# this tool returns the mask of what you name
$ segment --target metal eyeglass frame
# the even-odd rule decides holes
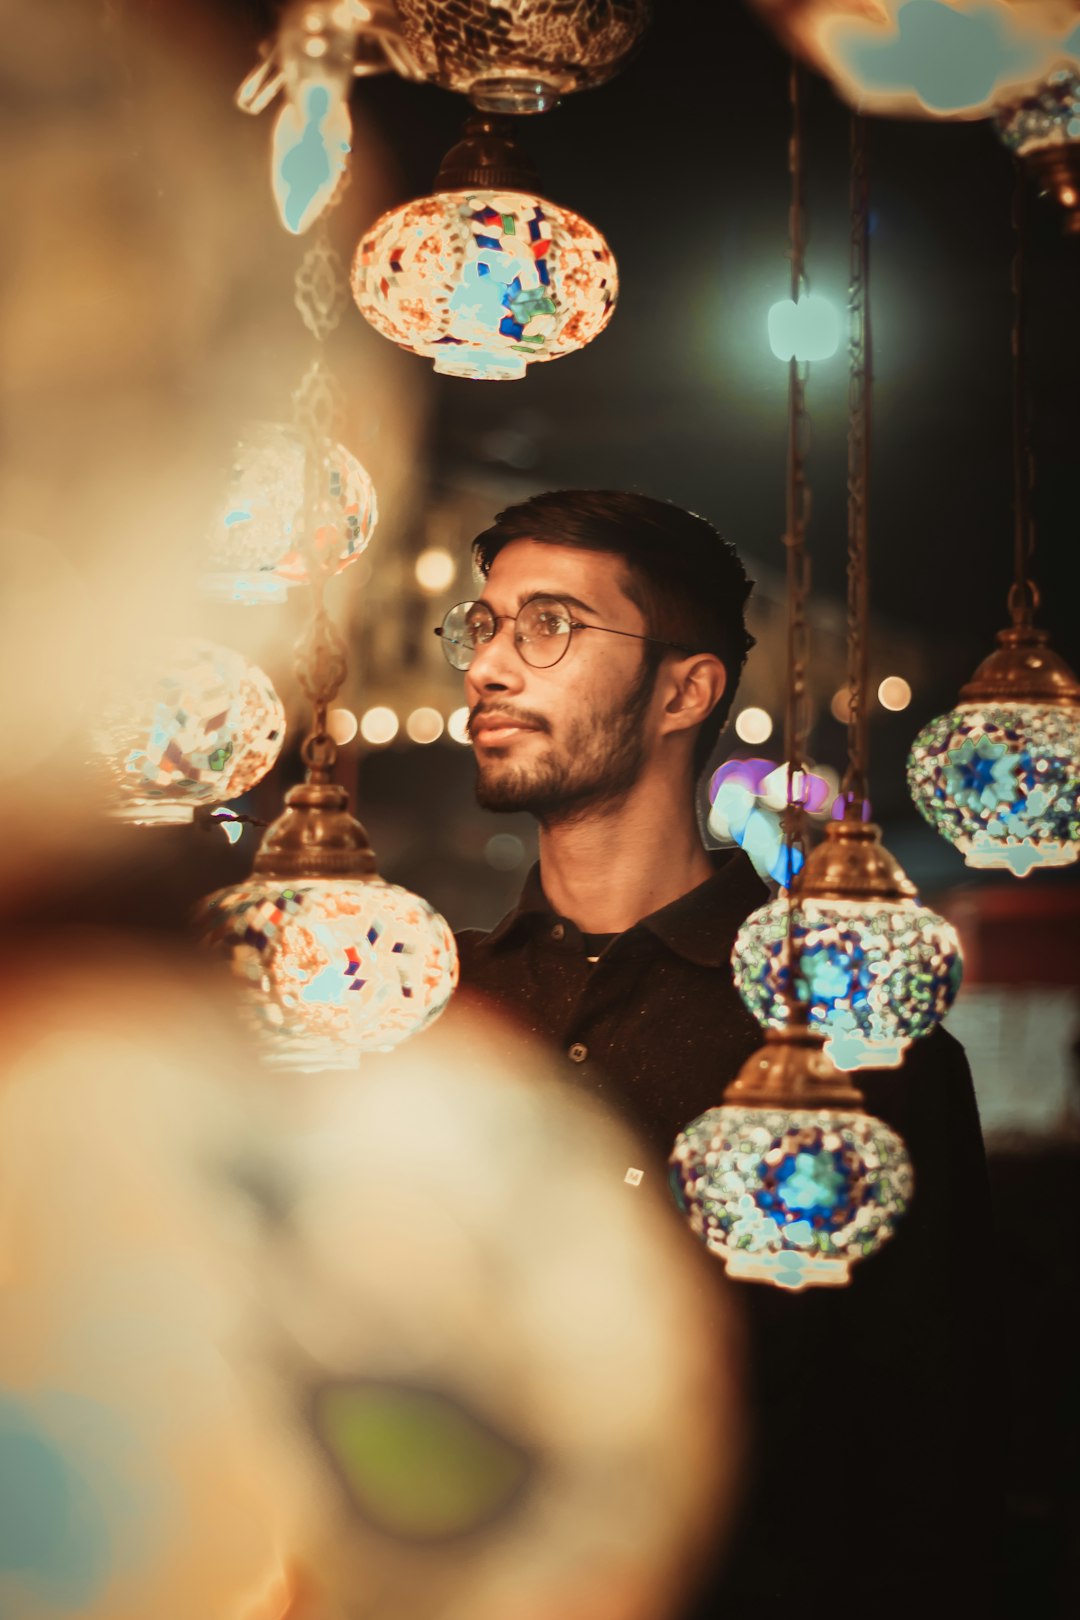
[[[456,663],[450,648],[463,648],[464,644],[447,634],[447,620],[459,610],[481,607],[487,610],[491,620],[491,631],[478,645],[488,645],[504,622],[515,622],[529,608],[538,603],[548,604],[558,610],[566,625],[566,632],[555,638],[562,642],[556,657],[546,664],[534,664],[524,651],[524,647],[531,644],[528,638],[516,632],[513,638],[515,649],[526,664],[533,668],[552,668],[566,656],[574,631],[589,629],[652,643],[690,654],[694,649],[663,639],[575,620],[568,606],[557,598],[541,593],[522,603],[516,615],[495,615],[483,599],[461,601],[447,611],[442,624],[434,629],[434,634],[441,639],[444,654],[453,668],[463,672],[470,667],[479,646],[475,643],[470,650],[467,664]]]

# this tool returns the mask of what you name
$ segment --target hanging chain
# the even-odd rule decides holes
[[[785,546],[787,599],[787,694],[785,710],[785,747],[787,758],[787,804],[784,820],[785,863],[787,882],[787,906],[785,950],[787,1016],[791,1022],[804,1015],[797,993],[800,948],[796,939],[795,852],[804,857],[805,828],[806,742],[809,724],[807,676],[809,653],[807,602],[810,585],[810,566],[804,543],[810,514],[810,491],[805,474],[810,442],[810,424],[805,403],[806,365],[793,355],[789,363]],[[806,287],[805,268],[806,215],[803,152],[802,75],[796,59],[792,59],[789,84],[792,123],[789,153],[791,200],[789,220],[789,248],[792,302],[797,304]]]
[[[847,587],[848,764],[842,785],[845,817],[861,820],[867,795],[868,747],[868,502],[871,426],[872,354],[870,292],[868,129],[866,119],[854,112],[851,118],[850,159],[850,273],[848,303],[849,325],[849,403],[847,455],[848,527]]]
[[[802,851],[804,836],[805,751],[808,726],[807,672],[809,641],[806,609],[811,571],[804,544],[810,509],[810,494],[804,469],[809,448],[810,426],[805,404],[806,365],[793,356],[789,362],[785,548],[788,617],[787,632],[788,685],[785,713],[785,747],[788,763],[785,833],[789,887],[793,876],[794,851]],[[793,60],[790,77],[792,128],[789,150],[789,170],[791,178],[790,247],[792,301],[797,304],[804,289],[805,221],[801,84],[801,71]]]
[[[311,619],[296,648],[298,682],[313,707],[312,721],[301,751],[311,779],[328,781],[338,754],[328,730],[328,708],[345,680],[347,669],[345,642],[325,608],[325,584],[335,568],[340,541],[330,499],[334,449],[342,410],[341,391],[323,356],[322,345],[336,327],[345,308],[347,286],[341,260],[330,245],[323,223],[300,263],[295,276],[295,304],[319,348],[293,395],[294,419],[304,452],[303,527],[301,546],[311,589]]]
[[[1012,373],[1014,510],[1014,581],[1009,593],[1008,603],[1014,627],[1030,627],[1040,600],[1037,587],[1029,575],[1035,548],[1035,527],[1033,511],[1035,472],[1031,438],[1031,415],[1027,371],[1027,289],[1026,285],[1027,213],[1026,188],[1020,161],[1015,160],[1012,217],[1015,239],[1011,284],[1013,294]]]

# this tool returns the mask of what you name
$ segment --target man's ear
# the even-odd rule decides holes
[[[714,654],[695,654],[670,666],[666,672],[666,694],[661,723],[661,734],[690,729],[701,724],[720,700],[726,687],[727,673],[723,662]]]

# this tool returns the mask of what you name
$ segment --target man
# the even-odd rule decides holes
[[[724,1087],[762,1038],[734,989],[729,957],[739,924],[768,894],[741,850],[707,854],[699,834],[694,791],[730,709],[750,643],[743,612],[751,586],[736,553],[702,518],[637,494],[572,490],[541,495],[506,511],[473,544],[484,597],[448,613],[441,632],[449,660],[463,670],[481,806],[536,815],[540,857],[516,908],[491,932],[459,935],[463,987],[493,1001],[563,1053],[567,1070],[634,1124],[654,1152],[644,1174],[658,1176],[679,1128],[720,1100]],[[699,1615],[833,1614],[849,1582],[879,1617],[922,1597],[986,1603],[987,1458],[982,1444],[980,1358],[986,1359],[979,1245],[990,1243],[985,1164],[969,1070],[958,1043],[942,1031],[914,1044],[902,1071],[860,1074],[870,1110],[904,1134],[916,1168],[917,1200],[895,1240],[856,1272],[850,1288],[788,1295],[758,1284],[741,1284],[750,1330],[750,1401],[757,1427],[754,1468],[726,1574],[701,1594]]]

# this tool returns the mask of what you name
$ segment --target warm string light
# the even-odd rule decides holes
[[[969,867],[1007,870],[1022,878],[1037,868],[1069,865],[1080,855],[1080,683],[1034,623],[1040,595],[1031,574],[1036,537],[1032,501],[1034,477],[1027,364],[1027,205],[1024,179],[1018,160],[1014,174],[1013,213],[1015,236],[1012,282],[1014,304],[1012,340],[1014,516],[1013,533],[1014,579],[1009,593],[1010,627],[998,633],[998,648],[982,662],[952,710],[928,723],[914,740],[908,763],[908,782],[916,805],[931,826],[961,851]]]

